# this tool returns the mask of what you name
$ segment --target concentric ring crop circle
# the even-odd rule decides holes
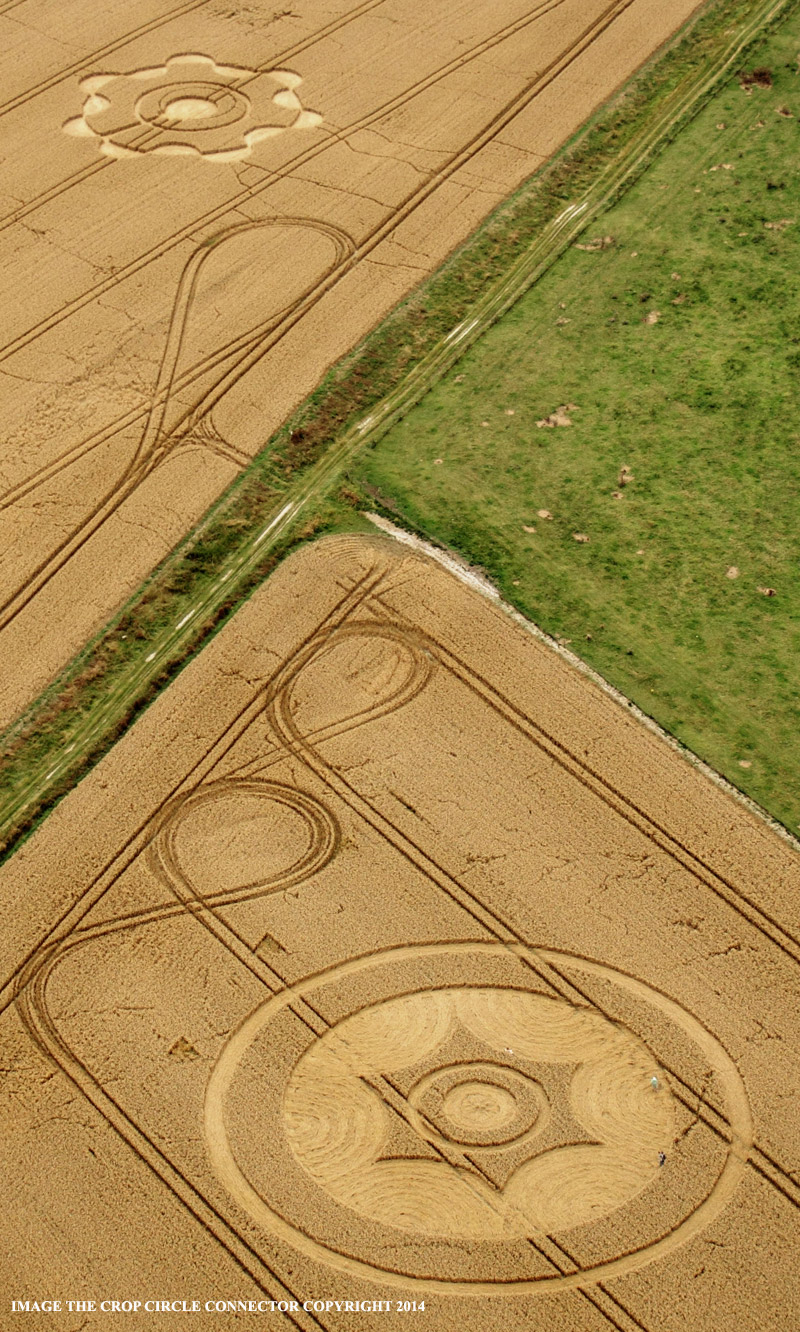
[[[705,1229],[724,1209],[744,1174],[754,1133],[748,1098],[738,1068],[720,1042],[695,1017],[670,998],[636,978],[600,963],[562,952],[501,943],[455,942],[400,947],[342,963],[288,987],[253,1010],[228,1039],[208,1080],[204,1113],[206,1146],[214,1172],[237,1203],[253,1220],[312,1260],[322,1262],[353,1277],[408,1290],[453,1295],[497,1295],[544,1294],[583,1287],[630,1273],[669,1253]],[[241,1061],[252,1043],[280,1012],[331,984],[373,968],[377,969],[443,955],[509,956],[579,972],[612,982],[639,1000],[656,1005],[700,1050],[723,1090],[730,1138],[724,1164],[704,1199],[672,1230],[641,1248],[576,1271],[543,1278],[512,1279],[505,1282],[420,1277],[381,1268],[321,1243],[278,1214],[251,1184],[236,1160],[228,1137],[225,1109],[227,1094]]]

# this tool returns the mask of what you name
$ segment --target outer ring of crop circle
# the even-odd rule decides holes
[[[288,987],[251,1012],[234,1032],[219,1055],[208,1082],[204,1111],[206,1146],[216,1174],[239,1206],[254,1220],[313,1261],[325,1263],[350,1276],[400,1288],[444,1295],[543,1295],[589,1285],[628,1274],[671,1252],[707,1227],[726,1206],[744,1174],[753,1138],[753,1124],[748,1098],[737,1066],[722,1045],[699,1021],[668,996],[614,968],[564,952],[501,943],[461,942],[399,947],[339,964]],[[725,1162],[707,1197],[672,1230],[644,1247],[576,1272],[548,1278],[514,1280],[506,1282],[449,1280],[419,1277],[382,1269],[333,1249],[317,1241],[273,1211],[247,1179],[235,1159],[228,1139],[224,1110],[226,1096],[242,1058],[261,1029],[293,1002],[328,984],[370,968],[448,953],[493,955],[506,954],[566,967],[609,979],[646,1002],[654,1004],[698,1045],[724,1088],[731,1138]]]

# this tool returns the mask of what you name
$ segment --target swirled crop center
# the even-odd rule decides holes
[[[483,1130],[503,1129],[515,1117],[516,1105],[512,1094],[501,1087],[477,1080],[471,1080],[455,1086],[444,1098],[443,1108],[448,1117],[467,1133]]]
[[[182,122],[198,119],[206,119],[216,114],[216,104],[210,99],[194,96],[182,96],[168,102],[163,113],[168,120]]]

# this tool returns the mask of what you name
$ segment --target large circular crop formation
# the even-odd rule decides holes
[[[724,1207],[743,1170],[752,1130],[744,1088],[731,1058],[695,1017],[642,982],[580,957],[495,943],[451,943],[393,949],[332,968],[272,997],[253,1011],[226,1044],[211,1075],[206,1102],[206,1143],[217,1176],[247,1215],[309,1256],[355,1275],[420,1289],[466,1293],[519,1293],[588,1284],[659,1258],[703,1227]],[[668,1073],[649,1044],[612,1010],[638,1015],[648,1031],[673,1032],[670,1049],[683,1048],[706,1067],[719,1126],[702,1165],[678,1143],[682,1106],[670,1085],[688,1086],[680,1075]],[[580,985],[604,992],[603,1005],[579,999]]]

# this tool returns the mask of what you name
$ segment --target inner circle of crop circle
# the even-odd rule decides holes
[[[439,1067],[424,1076],[408,1091],[408,1118],[421,1137],[431,1142],[452,1143],[470,1149],[498,1150],[521,1143],[540,1134],[549,1121],[550,1113],[547,1098],[541,1085],[532,1078],[507,1065],[483,1061]]]
[[[184,132],[204,132],[233,124],[243,119],[250,110],[250,103],[247,97],[237,89],[207,80],[176,80],[146,91],[136,102],[136,114],[141,121],[158,128]]]
[[[470,985],[432,986],[428,983],[417,990],[361,1007],[329,1027],[300,1057],[287,1082],[282,1111],[284,1136],[297,1164],[334,1205],[380,1225],[418,1236],[485,1244],[564,1232],[597,1222],[630,1202],[658,1178],[660,1153],[670,1151],[675,1133],[673,1096],[666,1085],[658,1098],[651,1087],[653,1057],[639,1037],[595,1009],[520,986]],[[543,1095],[531,1067],[540,1065],[549,1079],[562,1070],[561,1090],[554,1089],[561,1116],[571,1111],[575,1128],[542,1151],[536,1131]],[[433,1159],[394,1141],[397,1095],[404,1099],[402,1115],[421,1141],[438,1147]],[[472,1170],[473,1151],[501,1152],[513,1145],[518,1150],[503,1163],[486,1161],[480,1178]],[[455,1044],[479,1057],[454,1064],[444,1058]],[[487,1050],[506,1053],[506,1064],[480,1058]],[[422,1077],[404,1093],[409,1077],[424,1070]]]
[[[516,1103],[512,1095],[506,1089],[491,1083],[474,1080],[458,1084],[445,1095],[442,1108],[448,1118],[465,1132],[502,1130],[514,1119],[516,1112]]]
[[[209,99],[198,97],[179,97],[174,100],[168,102],[164,109],[163,114],[168,118],[179,122],[196,119],[205,119],[217,113],[217,105]]]

